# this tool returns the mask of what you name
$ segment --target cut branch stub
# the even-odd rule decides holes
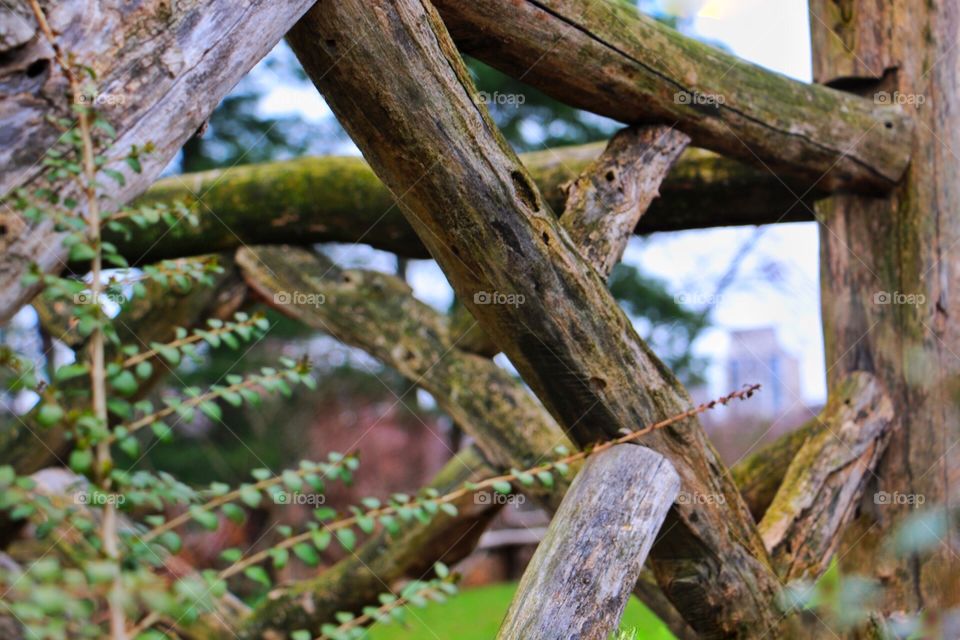
[[[476,96],[470,77],[440,19],[428,4],[414,0],[346,0],[314,7],[287,37],[307,72],[382,180],[400,199],[400,207],[461,298],[574,441],[584,445],[682,413],[691,405],[681,385],[640,339],[595,270],[584,261]],[[687,491],[712,498],[708,504],[685,502],[671,512],[677,517],[668,545],[657,545],[651,557],[655,573],[676,607],[705,635],[737,636],[776,626],[781,618],[773,600],[780,586],[767,564],[765,549],[748,512],[695,418],[646,437],[644,444],[669,458]]]
[[[497,637],[504,640],[524,638],[606,640],[616,628],[643,564],[669,508],[679,493],[680,479],[670,464],[663,456],[643,447],[632,445],[620,445],[590,458],[573,482],[523,575],[514,598]]]
[[[867,486],[875,479],[874,472],[889,438],[894,413],[892,402],[875,377],[865,372],[856,372],[834,389],[827,405],[817,419],[821,426],[819,432],[807,440],[791,462],[781,486],[759,526],[762,536],[780,576],[785,582],[801,578],[816,578],[826,569],[841,540],[844,528],[853,516]]]
[[[627,123],[648,122],[675,123],[695,144],[767,168],[778,175],[799,176],[818,181],[825,190],[889,191],[901,178],[910,159],[913,124],[904,110],[820,86],[803,84],[686,37],[639,12],[631,3],[587,0],[437,0],[437,6],[460,49],[566,103]]]

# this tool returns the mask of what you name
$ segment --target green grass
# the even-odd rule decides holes
[[[516,583],[504,583],[465,590],[442,604],[432,603],[423,609],[409,608],[407,627],[400,627],[395,624],[374,626],[371,630],[370,640],[493,640],[515,592]],[[621,623],[622,628],[637,630],[636,637],[646,640],[672,640],[673,636],[651,612],[635,598],[630,599]]]

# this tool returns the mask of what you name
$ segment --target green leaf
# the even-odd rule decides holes
[[[445,564],[441,562],[437,562],[434,566],[435,573],[439,578],[444,579],[448,577],[450,573],[449,568]]]
[[[101,171],[109,177],[121,187],[125,186],[126,182],[125,175],[124,177],[123,173],[114,169],[105,168]]]
[[[205,510],[195,504],[188,511],[192,519],[209,531],[215,531],[217,528],[218,520],[215,514],[209,511]]]
[[[239,490],[241,500],[251,508],[256,508],[260,503],[262,499],[262,494],[255,488],[251,485],[242,485]]]
[[[269,551],[273,564],[276,569],[281,569],[285,567],[289,559],[289,551],[285,548],[271,548]]]
[[[222,506],[221,510],[228,519],[236,523],[242,523],[245,519],[245,514],[244,510],[235,504],[227,503]]]
[[[165,423],[157,421],[151,424],[151,430],[160,441],[165,442],[170,442],[172,439],[173,430]]]
[[[291,640],[312,640],[313,636],[309,631],[303,630],[296,630],[291,633]]]
[[[201,402],[198,408],[205,415],[215,421],[220,421],[222,418],[222,410],[216,402],[210,401]]]
[[[231,564],[235,563],[242,558],[243,552],[238,548],[230,548],[225,550],[221,553],[221,557],[226,561]]]
[[[272,473],[269,469],[261,468],[257,468],[250,472],[252,476],[259,481],[262,481],[272,477]]]
[[[330,531],[326,529],[312,531],[311,538],[313,543],[320,552],[324,551],[329,545],[332,539]]]
[[[139,160],[136,156],[128,156],[125,160],[128,165],[135,173],[139,174],[142,172],[142,168],[141,164]]]
[[[63,382],[70,379],[87,374],[89,370],[85,364],[75,363],[63,366],[57,369],[54,377],[57,382]]]
[[[316,566],[319,562],[319,556],[316,551],[315,548],[304,543],[298,543],[293,548],[294,554],[304,563],[311,567]]]
[[[250,579],[263,585],[269,589],[272,585],[269,576],[263,568],[259,566],[251,566],[244,570],[244,575]]]
[[[133,395],[138,390],[138,384],[135,377],[130,371],[124,370],[110,380],[111,386],[122,395],[129,396]]]
[[[59,422],[64,417],[64,411],[59,405],[52,403],[45,403],[38,408],[37,419],[40,424],[45,427],[49,427]]]
[[[158,542],[172,553],[175,554],[179,553],[182,547],[182,541],[179,535],[172,531],[166,531],[158,537]]]
[[[146,361],[142,361],[136,365],[135,372],[138,377],[142,379],[146,379],[152,374],[153,370],[152,362]]]
[[[121,439],[119,443],[119,448],[131,458],[135,458],[139,457],[140,447],[138,440],[132,436]]]
[[[81,474],[85,473],[91,469],[93,465],[94,459],[92,452],[88,449],[76,449],[71,452],[69,459],[69,465],[72,470]]]
[[[537,477],[544,486],[551,489],[554,485],[554,479],[552,474],[548,471],[541,471],[537,473]]]
[[[512,493],[512,487],[510,483],[506,481],[496,481],[491,487],[498,493],[506,495]]]
[[[356,535],[351,528],[343,528],[336,531],[336,537],[341,546],[348,551],[353,551],[356,544]]]

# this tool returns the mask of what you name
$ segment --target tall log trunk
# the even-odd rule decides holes
[[[584,444],[679,413],[690,406],[680,385],[637,336],[596,273],[581,258],[521,164],[496,129],[474,91],[469,76],[433,7],[414,0],[366,2],[319,3],[288,36],[302,64],[385,184],[400,196],[401,208],[462,299],[575,441]],[[709,505],[682,504],[671,511],[671,535],[657,544],[652,555],[654,569],[672,601],[696,629],[708,636],[735,636],[773,627],[780,621],[773,601],[779,586],[766,561],[766,554],[749,514],[695,419],[646,439],[644,443],[670,459],[688,492],[716,497]],[[522,305],[488,305],[480,295],[522,295]]]
[[[822,202],[816,210],[821,227],[821,267],[823,318],[830,391],[851,372],[868,370],[882,382],[895,404],[890,444],[876,472],[875,484],[863,499],[856,522],[848,529],[840,555],[843,570],[874,575],[886,587],[883,613],[937,611],[960,604],[960,565],[956,551],[960,538],[953,519],[939,548],[927,555],[896,558],[885,543],[897,525],[914,510],[913,503],[922,498],[927,508],[956,507],[960,474],[960,358],[960,330],[955,320],[960,314],[960,263],[951,254],[960,243],[960,119],[956,108],[960,97],[960,7],[951,0],[920,2],[889,2],[810,0],[815,79],[854,89],[864,87],[869,98],[884,102],[905,102],[916,121],[912,163],[902,183],[886,200],[844,196]],[[882,493],[906,499],[885,501]]]

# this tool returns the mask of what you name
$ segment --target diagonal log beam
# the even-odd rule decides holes
[[[410,381],[430,391],[441,407],[497,461],[497,468],[521,468],[550,454],[557,445],[573,446],[554,420],[529,394],[520,381],[508,375],[492,361],[459,349],[459,336],[447,328],[447,317],[413,298],[407,285],[393,276],[366,270],[339,270],[324,257],[296,247],[259,247],[240,250],[236,258],[250,287],[278,311],[363,350],[406,375]],[[349,557],[290,597],[271,600],[255,613],[245,633],[252,639],[268,629],[279,630],[297,628],[294,624],[311,623],[317,628],[339,610],[357,610],[373,601],[364,597],[379,592],[389,577],[416,576],[441,558],[452,562],[464,557],[470,548],[457,545],[459,555],[439,545],[422,545],[417,555],[406,543],[386,545],[379,535],[368,541],[357,555],[368,565],[382,567],[384,571],[354,573],[355,561]],[[637,594],[681,638],[695,637],[656,586],[644,580],[638,582]],[[410,541],[443,540],[450,530],[462,532],[471,524],[458,518],[438,518],[409,531]],[[557,477],[555,490],[547,492],[538,487],[519,487],[550,512],[554,511],[563,497],[569,481]],[[433,483],[450,484],[445,478],[450,473],[459,474],[464,466],[453,460],[454,470],[441,472]],[[308,619],[299,608],[309,592],[316,594]]]
[[[640,574],[643,563],[671,505],[679,493],[680,479],[664,457],[644,447],[620,445],[590,458],[574,481],[525,571],[496,638],[506,640],[525,638],[576,638],[586,640],[606,640],[617,627],[630,594]]]
[[[874,472],[889,438],[894,414],[893,403],[874,375],[859,371],[837,385],[818,420],[824,428],[804,444],[792,461],[777,494],[758,527],[781,579],[785,582],[801,578],[817,577],[826,570],[840,542],[845,526],[852,519],[867,486],[875,480]]]
[[[578,444],[584,444],[679,413],[691,406],[683,388],[640,340],[594,270],[584,262],[478,100],[468,74],[433,7],[414,0],[367,2],[352,0],[313,8],[287,36],[306,70],[384,183],[401,198],[401,209],[482,326],[504,350],[530,386]],[[709,505],[678,504],[670,513],[671,534],[656,545],[652,565],[669,597],[696,630],[708,636],[740,636],[776,625],[779,618],[773,603],[779,584],[766,563],[766,553],[749,514],[696,420],[690,420],[644,441],[674,464],[686,491],[716,497]],[[479,292],[523,295],[523,305],[477,305],[472,297]]]
[[[830,191],[849,190],[875,193],[889,191],[900,179],[909,163],[912,123],[903,110],[819,86],[800,83],[686,37],[640,13],[632,3],[603,0],[438,0],[437,7],[460,49],[566,103],[631,124],[642,122],[674,123],[700,146],[767,168],[779,175],[803,176]]]
[[[110,148],[97,150],[114,167],[126,173],[125,186],[104,177],[102,197],[109,203],[124,203],[145,190],[242,76],[270,51],[314,0],[253,0],[241,4],[230,0],[178,0],[174,8],[168,0],[146,0],[137,3],[101,2],[95,12],[85,0],[66,0],[49,4],[47,17],[62,50],[96,73],[99,95],[87,96],[117,131],[118,137]],[[16,17],[4,7],[3,20],[12,24],[14,36],[0,40],[0,166],[0,199],[19,187],[36,188],[44,184],[43,154],[57,139],[61,132],[48,121],[49,116],[72,118],[69,84],[54,60],[51,48],[27,10]],[[37,263],[43,271],[61,270],[66,253],[49,220],[28,227],[5,204],[0,207],[0,323],[6,322],[38,289],[22,285],[21,279],[31,263]],[[141,157],[142,172],[137,174],[121,163],[133,145],[153,150]]]
[[[362,158],[324,156],[250,165],[159,179],[137,202],[147,204],[183,202],[192,208],[200,220],[198,227],[182,224],[171,230],[147,227],[128,238],[106,231],[105,238],[114,243],[131,263],[142,264],[164,259],[236,249],[245,244],[310,244],[326,242],[363,243],[409,258],[430,258],[422,242],[397,207],[395,199]],[[784,184],[766,170],[753,168],[701,149],[688,149],[682,154],[660,187],[661,197],[653,201],[634,231],[639,234],[706,227],[812,221],[813,200],[825,194],[815,189],[798,201],[810,186],[802,183]],[[521,154],[521,158],[552,210],[560,212],[565,208],[565,185],[576,178],[602,153],[604,142]]]

